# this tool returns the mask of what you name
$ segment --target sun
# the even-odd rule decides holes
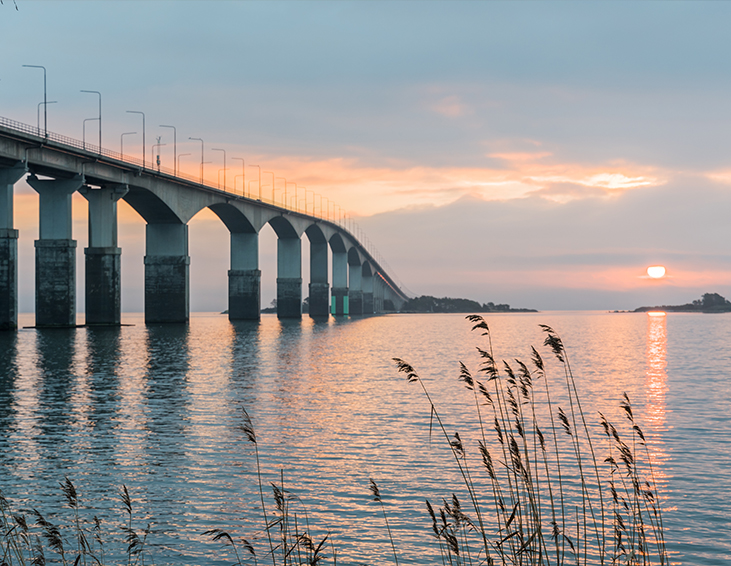
[[[664,277],[666,273],[666,268],[663,266],[656,265],[658,266],[651,266],[647,268],[647,275],[651,278],[655,279],[659,279]]]

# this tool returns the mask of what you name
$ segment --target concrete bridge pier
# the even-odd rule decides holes
[[[40,218],[39,223],[39,239],[35,241],[36,254],[35,287],[36,327],[72,327],[76,325],[76,241],[72,239],[72,194],[84,184],[83,176],[77,175],[70,179],[40,179],[33,174],[27,178],[28,184],[39,193]]]
[[[309,296],[309,314],[311,318],[326,318],[330,315],[329,300],[330,291],[328,280],[328,246],[327,242],[323,240],[322,242],[311,242],[310,247],[310,273]]]
[[[18,250],[17,246],[18,232],[14,227],[14,217],[13,208],[14,196],[13,191],[14,185],[28,171],[23,163],[18,162],[14,166],[0,169],[0,330],[12,330],[17,329],[18,297]]]
[[[371,272],[370,265],[364,263],[363,270],[362,284],[363,298],[363,314],[374,314],[374,278]]]
[[[231,268],[228,273],[229,289],[229,299],[228,304],[229,320],[259,320],[261,308],[260,288],[261,284],[261,272],[258,268],[258,233],[243,233],[231,232],[230,259]]]
[[[362,265],[360,264],[349,266],[349,288],[348,292],[349,302],[349,315],[363,315],[363,302],[362,279]]]
[[[347,253],[334,251],[332,255],[333,275],[333,283],[331,292],[332,296],[332,304],[331,313],[336,316],[349,315],[348,286],[348,272]]]
[[[301,318],[302,308],[301,248],[301,239],[297,237],[279,237],[277,251],[277,318]]]
[[[146,227],[145,286],[145,323],[180,323],[189,321],[189,269],[190,259],[188,253],[188,226],[184,224],[163,223],[157,224],[148,223]]]
[[[95,189],[86,185],[78,191],[88,200],[89,212],[89,246],[85,250],[85,289],[86,325],[105,325],[118,326],[121,322],[121,250],[117,245],[117,201],[126,195],[129,189],[127,185],[114,184]]]
[[[384,286],[381,276],[377,273],[374,277],[374,290],[373,292],[374,310],[377,313],[382,313],[384,310],[383,300]]]

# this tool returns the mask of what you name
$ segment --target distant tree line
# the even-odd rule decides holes
[[[401,308],[401,312],[434,313],[479,313],[502,312],[539,312],[533,309],[517,308],[511,308],[509,304],[497,304],[490,302],[483,304],[470,299],[445,297],[441,298],[425,295],[418,297],[412,298],[405,302]]]
[[[731,312],[731,302],[719,294],[715,293],[705,293],[702,298],[683,305],[666,305],[650,307],[642,307],[638,308],[633,312],[645,312],[655,310],[660,310],[670,312],[704,312],[708,313],[721,312]]]

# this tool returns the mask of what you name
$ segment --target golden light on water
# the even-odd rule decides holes
[[[647,275],[651,278],[655,279],[659,279],[664,277],[666,273],[666,267],[659,265],[654,266],[647,267]]]
[[[650,453],[659,478],[665,477],[661,464],[666,458],[662,445],[662,434],[667,429],[666,418],[666,406],[667,378],[666,368],[667,346],[667,320],[666,313],[661,311],[649,311],[647,322],[646,360],[646,378],[647,396],[646,407],[648,423],[649,443]]]

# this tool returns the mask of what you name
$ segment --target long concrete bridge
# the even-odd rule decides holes
[[[362,242],[341,222],[297,210],[262,199],[238,195],[203,184],[203,179],[195,180],[110,151],[0,117],[0,329],[17,329],[18,295],[18,234],[13,221],[13,187],[22,177],[39,195],[39,239],[35,241],[35,314],[37,327],[68,327],[76,325],[76,243],[72,235],[72,194],[78,190],[89,203],[89,237],[85,255],[86,325],[119,325],[121,320],[121,252],[117,240],[117,200],[124,199],[146,222],[146,244],[144,262],[144,313],[146,323],[187,322],[189,318],[189,284],[188,223],[201,209],[210,208],[230,231],[230,268],[228,272],[228,310],[230,320],[259,319],[261,307],[258,234],[269,223],[277,235],[277,314],[281,319],[302,317],[302,235],[306,233],[310,247],[309,316],[374,314],[401,305],[407,296],[379,261],[375,252]]]

